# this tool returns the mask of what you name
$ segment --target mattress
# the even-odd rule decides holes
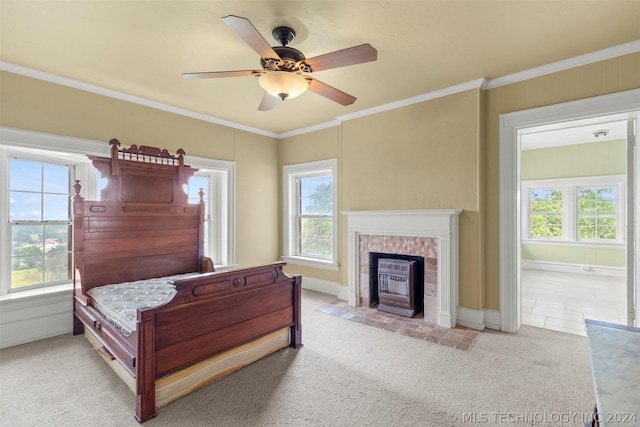
[[[137,310],[144,308],[154,308],[170,302],[176,294],[174,282],[178,280],[200,275],[200,273],[189,273],[177,275],[101,286],[90,289],[87,293],[94,299],[94,308],[119,330],[127,335],[136,330]]]

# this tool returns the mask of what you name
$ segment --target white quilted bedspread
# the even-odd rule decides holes
[[[95,300],[94,307],[99,312],[123,333],[128,334],[136,330],[137,308],[152,308],[160,306],[172,300],[176,293],[174,282],[178,280],[199,275],[198,272],[178,275],[101,286],[90,289],[87,293]]]

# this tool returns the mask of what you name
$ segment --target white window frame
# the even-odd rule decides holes
[[[619,247],[625,244],[626,238],[625,228],[626,224],[626,175],[613,175],[609,176],[575,177],[566,178],[522,181],[521,185],[522,203],[522,243],[566,244],[590,246],[608,246]],[[602,187],[605,186],[617,186],[616,215],[616,239],[609,241],[589,239],[579,239],[578,234],[578,216],[577,195],[579,187]],[[530,212],[529,208],[530,198],[530,190],[544,188],[563,189],[563,235],[559,238],[530,237]]]
[[[89,200],[97,198],[97,173],[87,155],[105,156],[109,158],[111,147],[105,142],[55,135],[0,126],[0,201],[0,226],[2,231],[0,235],[0,299],[36,295],[46,292],[62,291],[71,289],[72,283],[21,290],[17,289],[10,290],[11,272],[11,245],[9,215],[9,207],[7,202],[9,195],[9,158],[14,157],[44,161],[64,162],[75,166],[76,174],[82,185],[81,195]],[[234,265],[235,259],[235,162],[185,156],[185,163],[209,175],[211,195],[218,196],[208,202],[210,220],[209,253],[214,262],[217,271]]]
[[[12,158],[52,164],[65,164],[73,167],[74,172],[71,180],[80,179],[83,185],[83,195],[95,194],[96,183],[94,169],[89,159],[73,153],[64,153],[57,151],[11,146],[0,144],[0,172],[3,184],[0,189],[1,200],[0,219],[2,226],[2,235],[0,239],[0,269],[2,273],[0,277],[0,295],[27,293],[33,293],[46,292],[46,289],[66,289],[71,287],[71,279],[62,283],[50,284],[44,284],[32,287],[11,289],[11,234],[12,225],[10,221],[9,204],[4,202],[9,199],[9,165]]]
[[[185,163],[195,168],[199,169],[196,175],[209,177],[210,198],[208,202],[208,212],[205,213],[209,220],[208,239],[209,245],[208,249],[209,257],[213,260],[216,271],[235,266],[235,162],[185,156]]]
[[[336,271],[339,271],[338,254],[338,205],[337,190],[338,186],[337,167],[337,159],[324,160],[283,166],[283,258],[287,263],[304,266]],[[332,256],[330,260],[302,256],[298,254],[297,246],[298,234],[297,208],[298,202],[297,179],[320,175],[332,175]]]

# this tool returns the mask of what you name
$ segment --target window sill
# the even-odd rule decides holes
[[[26,298],[31,298],[39,296],[61,293],[73,290],[73,283],[67,283],[58,285],[20,291],[15,291],[8,293],[4,295],[0,295],[0,301],[20,300]]]
[[[42,307],[54,304],[68,304],[70,308],[73,303],[72,294],[73,296],[73,283],[59,285],[22,291],[16,291],[0,296],[0,308],[3,313],[25,310],[35,307]]]
[[[297,256],[282,256],[283,260],[289,264],[297,265],[327,270],[336,271],[340,271],[340,265],[331,261],[320,260],[312,258],[301,257]]]
[[[214,265],[215,273],[219,273],[232,270],[236,268],[241,267],[237,264],[227,265],[221,265],[223,264],[218,265],[214,263]]]

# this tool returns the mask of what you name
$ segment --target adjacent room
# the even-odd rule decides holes
[[[0,0],[0,419],[8,425],[309,426],[463,425],[468,423],[534,425],[611,425],[640,422],[637,385],[640,381],[636,242],[640,239],[637,137],[640,125],[640,2],[630,1],[213,1],[39,1]]]
[[[528,129],[521,137],[521,194],[522,254],[521,271],[524,324],[581,335],[585,335],[584,320],[588,318],[622,324],[627,324],[627,298],[627,276],[627,205],[634,196],[627,198],[627,129],[627,121],[609,117],[557,124],[552,129],[541,127]]]

